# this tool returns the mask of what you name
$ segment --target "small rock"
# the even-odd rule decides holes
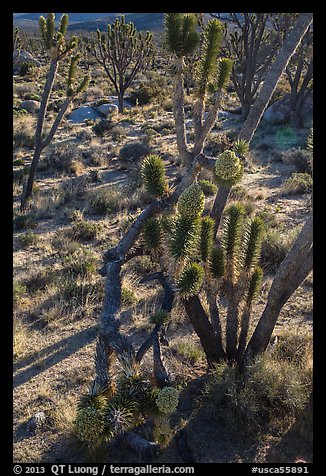
[[[31,434],[34,434],[41,429],[44,425],[46,421],[46,416],[44,412],[43,411],[39,411],[32,417],[30,419],[27,423],[27,432]]]
[[[25,100],[21,103],[20,107],[26,110],[31,113],[36,112],[39,110],[40,106],[40,102],[33,100]]]

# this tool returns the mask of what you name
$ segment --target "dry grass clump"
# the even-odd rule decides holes
[[[288,331],[279,340],[272,349],[270,348],[249,367],[246,380],[240,379],[234,367],[229,367],[226,363],[218,364],[211,373],[210,380],[205,389],[206,403],[215,422],[226,426],[233,431],[253,435],[263,431],[270,431],[274,434],[281,435],[294,423],[308,405],[312,395],[312,334],[294,334]]]
[[[127,197],[125,196],[120,188],[111,186],[106,186],[89,193],[88,200],[88,211],[95,214],[102,215],[108,215],[114,213],[116,213],[124,207],[127,203]]]

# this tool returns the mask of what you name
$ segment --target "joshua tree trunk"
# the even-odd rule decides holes
[[[184,306],[188,316],[200,340],[204,350],[209,367],[215,362],[217,362],[222,359],[225,355],[214,332],[214,330],[203,308],[198,296],[194,295],[183,300]]]
[[[177,71],[175,79],[174,98],[173,111],[175,122],[176,131],[176,135],[178,150],[181,163],[185,165],[189,162],[189,154],[187,146],[186,133],[185,121],[184,106],[184,89],[183,72],[182,72],[184,65],[183,58],[177,58],[176,63]]]
[[[259,124],[263,114],[271,98],[281,74],[284,72],[287,65],[310,25],[313,18],[313,13],[301,13],[298,18],[291,32],[284,42],[275,61],[267,74],[262,88],[250,110],[248,117],[240,133],[239,138],[248,142],[250,142]]]
[[[214,220],[214,237],[216,237],[221,220],[222,215],[230,193],[231,187],[220,187],[216,196],[214,202],[211,212],[211,216]]]
[[[283,306],[308,275],[312,269],[313,263],[313,250],[312,246],[313,238],[313,219],[311,215],[307,220],[302,230],[282,263],[270,289],[266,306],[262,315],[244,354],[243,362],[247,362],[254,357],[265,350],[269,342],[278,317]]]
[[[41,153],[44,147],[42,144],[42,132],[43,130],[45,117],[48,105],[49,97],[50,97],[58,67],[58,60],[52,60],[49,69],[44,90],[42,97],[40,108],[38,115],[37,123],[35,135],[35,149],[29,173],[27,184],[25,189],[22,195],[21,204],[21,209],[25,208],[27,201],[31,196],[36,172]]]

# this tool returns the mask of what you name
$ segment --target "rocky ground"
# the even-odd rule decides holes
[[[160,106],[133,107],[123,115],[113,116],[114,128],[101,138],[93,133],[93,123],[75,123],[65,120],[50,149],[56,154],[65,143],[73,157],[71,170],[59,171],[41,167],[36,183],[37,195],[30,222],[22,225],[18,220],[21,183],[14,181],[14,329],[15,335],[14,360],[14,461],[19,462],[82,462],[84,457],[71,433],[78,395],[87,391],[94,375],[95,338],[103,300],[103,279],[97,274],[104,252],[118,241],[148,201],[139,183],[139,160],[124,159],[121,152],[126,144],[141,144],[164,158],[171,184],[179,179],[181,173],[177,159],[172,112]],[[269,287],[277,268],[277,253],[288,247],[305,220],[311,206],[309,194],[287,192],[286,181],[297,168],[294,159],[297,152],[304,149],[309,129],[292,130],[286,126],[274,126],[262,123],[254,139],[250,153],[251,166],[233,194],[233,200],[243,199],[249,213],[260,213],[277,242],[276,261],[266,259],[264,284],[253,314],[253,326],[262,311]],[[205,380],[206,364],[198,339],[187,320],[181,307],[177,304],[168,333],[171,346],[163,348],[165,360],[184,396],[177,415],[178,425],[182,419],[188,428],[189,443],[195,462],[217,462],[276,461],[288,455],[284,439],[272,437],[252,442],[235,441],[230,435],[221,436],[219,429],[210,425],[204,410],[198,413],[197,405]],[[124,270],[124,303],[122,311],[123,329],[137,344],[143,341],[150,329],[146,316],[160,299],[160,289],[154,285],[139,285],[139,279],[155,267],[149,259],[139,258]],[[312,331],[312,276],[308,277],[284,307],[274,332],[280,333],[285,329],[300,332]],[[213,155],[233,137],[241,125],[238,115],[226,114],[220,118],[207,143],[207,153]],[[120,460],[138,462],[139,455],[112,447],[104,457],[106,461]],[[23,165],[13,165],[16,172],[30,163],[32,151],[26,145],[14,147],[14,161],[20,160]],[[91,207],[92,198],[102,190],[109,191],[110,202],[105,214]],[[176,439],[159,457],[160,462],[182,462]],[[14,130],[32,131],[35,124],[35,114],[14,118]],[[72,267],[81,256],[88,259],[86,272],[78,274]],[[37,412],[44,412],[45,419],[37,426],[29,422]],[[94,227],[78,235],[78,224],[82,220]],[[290,458],[300,457],[301,442]],[[208,172],[203,171],[200,178],[213,179]],[[208,196],[206,207],[212,203],[213,198]]]

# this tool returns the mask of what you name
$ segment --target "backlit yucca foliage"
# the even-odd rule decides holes
[[[150,315],[149,318],[150,323],[155,325],[156,324],[164,325],[170,321],[171,317],[170,313],[162,309]]]
[[[181,296],[188,297],[197,294],[202,286],[204,279],[204,269],[198,263],[194,262],[192,263],[186,264],[180,274],[179,278],[177,279],[176,286],[179,291]]]
[[[178,211],[181,216],[189,220],[193,220],[199,217],[202,213],[204,209],[205,196],[199,184],[195,183],[191,185],[183,191],[178,200]]]
[[[143,235],[143,239],[147,250],[158,250],[161,244],[161,237],[162,233],[160,220],[154,217],[150,217],[144,222],[142,231]]]
[[[200,228],[200,219],[195,219],[191,220],[186,217],[180,216],[175,217],[174,222],[169,235],[169,242],[168,240],[170,254],[175,260],[190,259],[197,250]]]
[[[258,265],[254,270],[252,274],[247,293],[246,300],[247,304],[251,305],[252,302],[257,296],[261,287],[262,280],[263,276],[263,271]]]
[[[223,24],[219,20],[215,19],[207,22],[203,35],[203,46],[201,56],[201,61],[199,62],[198,73],[198,91],[201,96],[205,94],[208,84],[215,81],[218,67],[217,58],[220,52],[223,35]]]
[[[55,13],[48,13],[47,17],[40,16],[39,20],[39,24],[41,32],[43,42],[44,46],[49,52],[53,60],[59,60],[71,53],[78,45],[78,37],[73,35],[67,41],[65,37],[67,32],[69,18],[67,14],[63,14],[60,21],[58,30],[56,32],[55,23]]]
[[[109,404],[106,415],[106,421],[113,434],[117,435],[122,433],[127,430],[133,426],[134,416],[135,409],[136,405],[133,401],[120,395],[118,395],[112,398]]]
[[[214,170],[216,182],[221,186],[228,187],[232,186],[239,182],[241,179],[244,171],[243,166],[239,158],[234,151],[226,150],[219,155],[216,160],[215,165],[215,170]]]
[[[242,139],[237,139],[233,144],[233,150],[237,156],[245,156],[249,151],[249,143],[246,141]]]
[[[210,217],[206,216],[201,219],[201,224],[200,245],[200,249],[201,259],[205,262],[208,258],[213,244],[214,224],[214,220]]]
[[[156,399],[156,403],[159,410],[164,414],[169,414],[173,413],[176,409],[178,405],[179,399],[179,394],[177,390],[173,387],[163,387],[159,392]]]
[[[105,430],[105,418],[107,407],[107,399],[102,395],[93,396],[89,395],[85,395],[80,398],[77,410],[77,415],[74,424],[74,430],[76,435],[79,440],[90,445],[95,444],[100,441],[101,437]]]
[[[66,81],[67,83],[66,93],[67,97],[71,97],[85,91],[89,85],[90,77],[86,74],[81,80],[77,74],[77,67],[80,57],[80,53],[73,54],[78,44],[78,37],[73,35],[67,40],[66,36],[69,20],[68,14],[63,14],[60,20],[59,26],[57,32],[55,26],[55,13],[48,13],[47,18],[40,15],[39,22],[43,43],[45,48],[49,53],[53,61],[60,61],[70,55],[70,62]]]
[[[216,80],[215,85],[216,90],[220,90],[224,89],[227,85],[229,81],[232,68],[233,64],[232,60],[228,58],[220,58],[218,62],[217,69],[217,76]]]
[[[197,47],[200,39],[199,34],[197,31],[197,20],[195,14],[171,13],[166,13],[164,17],[165,29],[165,43],[169,52],[173,53],[180,58],[184,56],[191,55]]]
[[[157,155],[151,154],[145,158],[142,164],[141,171],[143,182],[146,192],[154,198],[160,198],[166,193],[168,188],[165,173],[165,169],[163,159]]]
[[[225,252],[226,257],[231,260],[236,257],[238,253],[241,240],[242,233],[243,221],[245,210],[243,205],[239,203],[229,206],[225,211],[225,218],[223,224],[223,232],[222,245]]]
[[[211,250],[209,262],[209,270],[213,278],[218,279],[222,277],[223,277],[225,270],[225,266],[224,253],[223,248],[219,247],[213,247]]]
[[[241,256],[242,267],[247,271],[249,271],[255,266],[260,255],[264,226],[261,218],[255,217],[246,225],[242,239]]]

